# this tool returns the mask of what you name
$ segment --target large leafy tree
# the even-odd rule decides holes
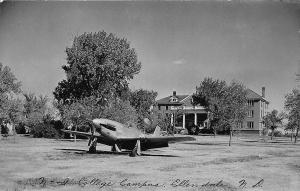
[[[17,122],[18,115],[22,108],[20,100],[18,100],[13,96],[20,93],[21,91],[21,84],[17,79],[8,66],[3,66],[2,62],[1,64],[0,62],[0,119],[3,120],[8,120],[13,122]]]
[[[271,130],[271,140],[273,140],[274,135],[274,131],[280,126],[282,125],[282,120],[283,120],[285,116],[284,113],[280,113],[276,110],[272,110],[272,111],[267,114],[267,115],[263,117],[263,123],[264,123],[266,128]]]
[[[150,118],[151,111],[149,110],[152,108],[150,107],[155,105],[155,100],[157,96],[157,92],[150,90],[152,91],[141,89],[139,89],[131,92],[129,97],[130,105],[132,105],[135,109],[138,115],[138,127],[140,128],[144,128],[144,121],[143,123],[144,118]]]
[[[105,108],[101,114],[101,117],[109,119],[114,120],[123,124],[127,126],[136,127],[138,116],[135,109],[131,106],[129,101],[115,100],[117,101],[114,101],[106,107]]]
[[[0,94],[1,96],[13,93],[17,94],[21,92],[20,86],[21,88],[21,82],[17,81],[17,79],[8,66],[3,66],[2,62],[1,64],[0,62]]]
[[[23,106],[22,105],[22,101],[19,99],[12,98],[8,98],[4,100],[1,100],[0,113],[0,121],[2,120],[6,120],[15,123],[15,124],[20,122],[23,120],[22,115]]]
[[[148,133],[152,133],[155,129],[157,125],[158,126],[162,128],[160,129],[170,134],[174,135],[174,130],[175,130],[171,123],[171,115],[172,114],[163,112],[164,113],[159,112],[157,109],[153,109],[150,114],[149,117],[151,124],[144,130]],[[174,123],[172,124],[174,125]],[[146,123],[145,125],[147,125]]]
[[[297,135],[298,137],[297,129],[299,125],[298,126],[298,121],[297,121],[292,118],[288,117],[288,122],[285,126],[285,130],[287,130],[291,132],[290,137],[291,137],[291,141],[293,141],[293,136],[295,139],[295,144],[297,141]],[[293,135],[295,131],[296,131],[296,133],[294,137]]]
[[[67,102],[91,96],[95,96],[100,104],[106,103],[111,97],[122,97],[123,94],[129,90],[128,85],[128,81],[134,77],[134,75],[139,73],[141,66],[137,59],[137,55],[134,49],[130,47],[129,43],[126,39],[117,37],[113,34],[108,34],[103,31],[95,33],[85,33],[74,38],[73,45],[70,47],[66,48],[67,60],[67,64],[62,67],[66,74],[67,79],[60,82],[59,83],[54,92],[55,98],[59,101]]]
[[[246,89],[243,84],[236,82],[232,82],[228,85],[225,81],[221,80],[215,80],[211,78],[205,78],[196,89],[196,93],[193,94],[193,104],[195,105],[199,104],[205,108],[209,114],[208,115],[210,121],[215,123],[211,126],[213,127],[215,133],[218,128],[228,128],[230,133],[229,146],[231,145],[231,139],[233,131],[238,124],[242,122],[246,115],[247,109],[246,103],[247,103],[246,93]]]
[[[56,102],[53,103],[59,111],[61,115],[61,119],[63,123],[66,127],[71,125],[75,127],[75,130],[85,131],[89,130],[90,126],[90,119],[99,118],[105,118],[117,121],[124,124],[128,126],[134,126],[137,122],[137,116],[136,111],[133,106],[131,106],[129,101],[124,101],[120,99],[110,101],[108,105],[102,106],[97,103],[97,99],[93,96],[77,100],[69,104],[63,104]]]
[[[193,104],[197,105],[198,104],[199,104],[205,108],[208,113],[208,117],[210,122],[210,127],[213,128],[215,134],[216,134],[217,128],[221,126],[222,125],[217,125],[220,120],[222,119],[223,115],[223,114],[221,110],[222,105],[221,100],[223,96],[224,95],[225,95],[226,88],[227,86],[225,81],[219,80],[214,80],[211,78],[205,78],[200,84],[200,86],[196,87],[196,92],[193,96]]]
[[[100,117],[102,112],[105,109],[97,103],[97,101],[96,97],[92,96],[88,97],[86,97],[72,102],[72,103],[67,104],[63,104],[60,102],[54,101],[54,105],[59,111],[61,120],[65,126],[73,125],[76,127],[86,125],[87,121],[86,119],[91,119],[95,118]]]
[[[42,123],[46,120],[51,118],[49,111],[48,113],[48,108],[47,104],[48,102],[48,98],[45,96],[40,95],[39,97],[36,96],[32,93],[24,93],[23,95],[25,99],[24,100],[24,109],[23,111],[24,121],[27,126],[32,127],[40,123]]]
[[[287,117],[289,121],[288,124],[288,128],[292,130],[292,131],[296,131],[295,136],[295,144],[297,141],[297,139],[300,126],[300,91],[296,89],[295,89],[290,93],[285,96],[285,108],[287,112]]]

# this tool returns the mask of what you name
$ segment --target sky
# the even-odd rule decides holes
[[[141,72],[129,83],[132,90],[141,88],[158,91],[158,98],[171,95],[174,90],[179,94],[193,94],[196,88],[205,77],[225,80],[229,83],[233,80],[240,81],[247,87],[260,94],[262,85],[266,87],[266,97],[270,102],[270,109],[283,110],[284,96],[296,87],[295,75],[300,69],[300,4],[293,3],[250,1],[214,1],[186,2],[133,2],[5,2],[0,4],[0,62],[10,67],[16,76],[22,83],[22,91],[51,96],[58,82],[66,78],[61,66],[66,64],[66,47],[70,47],[75,36],[88,32],[105,31],[127,39],[135,50],[142,65]]]

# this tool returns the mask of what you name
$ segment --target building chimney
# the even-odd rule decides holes
[[[262,87],[262,97],[265,98],[265,87]]]
[[[176,96],[176,91],[173,91],[173,96]]]

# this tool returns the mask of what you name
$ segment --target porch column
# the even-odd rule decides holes
[[[183,125],[184,130],[185,128],[185,114],[183,114],[183,124],[182,122]]]
[[[206,123],[206,127],[209,128],[210,128],[210,124],[209,115],[210,115],[208,111],[207,113],[207,119],[204,121],[208,121]]]
[[[194,125],[197,125],[197,113],[194,113]]]
[[[171,117],[171,126],[173,126],[174,122],[174,114],[172,112]]]

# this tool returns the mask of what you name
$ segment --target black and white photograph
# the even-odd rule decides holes
[[[160,191],[300,191],[300,0],[240,0],[148,1],[12,1],[0,0],[0,190],[7,191],[113,191],[117,190]]]

